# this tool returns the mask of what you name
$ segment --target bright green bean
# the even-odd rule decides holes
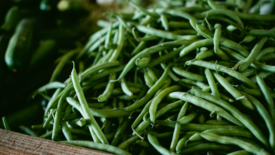
[[[238,126],[243,126],[243,124],[241,123],[231,115],[223,109],[207,101],[192,95],[184,92],[172,92],[174,93],[170,93],[169,95],[171,98],[180,99],[191,103],[195,105],[203,108],[211,112],[216,111],[217,114],[224,117],[225,118],[235,124],[240,125]]]
[[[95,120],[93,116],[93,115],[89,109],[88,105],[83,92],[81,88],[77,74],[75,69],[74,66],[71,74],[73,85],[77,95],[78,99],[80,102],[84,115],[83,117],[89,120],[91,122],[89,122],[90,124],[89,125],[96,134],[96,135],[93,135],[93,136],[94,141],[96,136],[97,136],[102,143],[107,144],[108,144],[108,142],[105,136],[101,130],[99,126]]]
[[[206,46],[210,46],[213,45],[213,39],[203,39],[205,40],[200,40],[193,43],[185,47],[180,53],[180,57],[182,57],[188,54],[194,50],[198,48]]]
[[[99,96],[98,96],[97,100],[98,98],[98,102],[103,102],[107,101],[111,94],[115,84],[114,82],[111,82],[111,80],[115,80],[116,78],[116,73],[114,73],[110,75],[110,78],[108,83],[103,93]]]
[[[211,133],[200,133],[201,136],[205,139],[209,141],[216,142],[223,144],[227,144],[236,145],[252,153],[260,155],[267,155],[268,153],[264,150],[263,149],[258,147],[258,146],[253,145],[253,144],[246,141],[230,137],[225,136],[221,136]]]
[[[228,68],[221,65],[219,65],[215,64],[200,60],[192,60],[194,61],[190,61],[186,62],[186,65],[194,65],[202,67],[211,69],[212,70],[216,70],[227,74],[243,82],[252,88],[258,88],[258,86],[256,85],[250,80],[246,77],[242,75],[242,74],[238,72]]]
[[[155,124],[157,109],[158,104],[162,101],[162,99],[168,95],[168,94],[173,92],[176,91],[180,90],[181,87],[178,85],[174,85],[176,86],[172,86],[165,89],[161,92],[153,99],[149,109],[150,119],[150,121],[154,124]]]
[[[173,67],[173,71],[179,75],[180,75],[188,79],[198,81],[206,81],[206,78],[204,76],[190,72],[182,69],[178,67]]]
[[[162,25],[163,26],[165,31],[169,31],[169,26],[167,18],[165,15],[161,15],[160,17]]]
[[[256,75],[256,79],[259,86],[264,96],[268,106],[268,110],[272,119],[273,119],[274,124],[275,122],[275,111],[274,102],[269,90],[268,89],[268,88],[265,82],[260,76]]]
[[[171,152],[162,146],[161,145],[158,141],[157,138],[150,134],[148,134],[148,139],[152,146],[161,154],[166,155],[170,155],[171,153]]]
[[[247,69],[250,65],[256,58],[261,49],[267,40],[268,39],[267,37],[263,37],[254,47],[249,55],[242,63],[239,68],[239,71],[243,71]]]
[[[243,97],[242,96],[242,94],[237,90],[228,82],[227,81],[227,80],[217,73],[214,73],[214,75],[217,80],[225,89],[226,90],[237,100],[237,98]],[[245,99],[241,99],[240,102],[246,107],[252,110],[254,110],[255,109],[249,101]]]
[[[247,127],[255,136],[256,138],[260,140],[263,144],[268,145],[268,143],[265,137],[261,131],[252,120],[245,115],[237,109],[237,108],[223,100],[216,97],[208,93],[201,91],[198,89],[193,89],[189,92],[199,97],[201,97],[218,105],[229,111],[233,116],[243,123],[243,125]]]
[[[59,141],[62,143],[83,147],[99,150],[100,150],[116,154],[123,155],[132,155],[126,151],[123,150],[114,146],[106,144],[102,144],[89,141]]]
[[[205,69],[205,74],[209,85],[211,89],[212,94],[218,98],[220,98],[220,95],[216,84],[213,76],[210,70],[209,69]]]

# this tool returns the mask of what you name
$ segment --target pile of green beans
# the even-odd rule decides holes
[[[204,1],[173,1],[169,3],[162,1],[151,9],[144,9],[130,0],[128,4],[137,10],[133,13],[118,13],[108,14],[109,22],[104,22],[102,29],[91,36],[84,47],[73,50],[60,58],[49,83],[40,88],[36,93],[44,96],[48,101],[44,114],[44,123],[38,126],[32,126],[44,134],[40,137],[68,144],[90,148],[117,154],[198,154],[251,154],[264,155],[273,154],[275,150],[275,126],[274,91],[275,81],[273,73],[275,73],[274,56],[275,15],[250,14],[249,10],[255,1],[220,1],[206,0]],[[63,82],[57,81],[56,77],[65,69],[65,63],[71,63],[72,71],[68,78]]]

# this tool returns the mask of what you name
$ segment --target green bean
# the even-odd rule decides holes
[[[151,35],[152,36],[156,36],[162,38],[173,40],[178,40],[182,39],[189,40],[193,40],[197,39],[197,36],[193,35],[181,35],[175,34],[171,32],[167,32],[162,30],[154,29],[156,28],[147,27],[140,25],[135,25],[135,26],[140,32]]]
[[[105,88],[107,86],[108,82],[103,82],[101,83],[96,84],[91,88],[94,90]],[[83,84],[85,88],[86,83],[83,83]],[[88,85],[88,87],[89,87],[89,86]]]
[[[189,92],[199,97],[201,97],[216,104],[217,104],[232,113],[233,116],[235,117],[240,121],[254,134],[256,138],[260,140],[263,144],[268,145],[268,143],[265,137],[259,128],[255,125],[251,119],[250,119],[245,115],[241,112],[235,107],[225,101],[221,99],[219,99],[212,95],[205,92],[201,91],[198,89],[193,89]]]
[[[237,51],[241,54],[245,56],[248,56],[249,54],[249,52],[243,47],[237,43],[231,40],[227,39],[226,38],[221,36],[220,41],[220,45],[221,45],[228,48],[233,49]],[[206,28],[206,27],[199,24],[196,24],[197,31],[206,38],[210,39],[213,38],[214,34]]]
[[[205,122],[205,124],[216,125],[233,125],[229,122],[224,120],[219,121],[215,120],[209,120]]]
[[[112,118],[121,117],[126,116],[130,114],[130,112],[127,112],[120,109],[99,109],[89,108],[91,112],[95,117]],[[70,97],[68,97],[67,100],[68,103],[77,109],[80,113],[85,114],[82,112],[81,105],[79,103],[72,98]]]
[[[210,90],[209,86],[202,82],[190,80],[188,79],[181,79],[177,82],[186,84],[190,85],[194,85],[204,90],[205,91],[209,91]]]
[[[269,90],[268,89],[267,85],[266,84],[263,79],[259,76],[256,75],[256,79],[259,86],[263,94],[268,105],[268,110],[272,119],[273,119],[273,122],[275,122],[275,111],[274,102]]]
[[[140,11],[141,12],[146,15],[148,15],[152,17],[157,17],[157,15],[148,11],[145,9],[141,7],[132,1],[130,0],[129,2],[131,6],[135,8],[135,9]]]
[[[146,95],[141,99],[137,101],[133,104],[130,106],[124,108],[123,110],[126,111],[132,111],[138,108],[143,105],[150,100],[150,99],[157,91],[163,84],[167,78],[168,76],[169,70],[170,72],[170,66],[168,66],[165,70],[164,72],[157,82],[148,90]]]
[[[256,19],[257,23],[259,21],[271,21],[275,20],[275,15],[266,15],[252,14],[237,12],[237,15],[242,19],[247,20],[251,20],[255,21]]]
[[[126,151],[123,150],[119,148],[106,144],[102,144],[89,141],[61,141],[59,142],[71,145],[79,146],[93,149],[100,150],[116,154],[125,155],[132,155]]]
[[[243,23],[240,18],[239,18],[237,13],[230,10],[224,9],[217,9],[215,10],[210,10],[202,13],[201,16],[203,17],[207,16],[206,15],[210,17],[210,16],[223,15],[227,16],[234,20],[238,23],[238,27],[239,25],[243,30],[244,26]]]
[[[173,58],[179,54],[181,50],[186,46],[184,45],[180,47],[173,51],[166,54],[155,59],[149,63],[148,67],[153,67],[163,62]]]
[[[271,30],[265,30],[257,29],[253,29],[249,31],[248,34],[248,35],[257,36],[266,37],[270,37],[275,38],[275,32]]]
[[[173,67],[173,71],[179,75],[180,75],[188,79],[198,81],[206,81],[206,78],[204,76],[197,74],[181,69],[178,67]]]
[[[134,67],[135,63],[136,60],[141,57],[145,57],[162,50],[169,49],[167,48],[173,47],[177,45],[184,45],[192,43],[194,41],[184,40],[176,40],[178,41],[174,41],[162,43],[160,45],[156,45],[149,48],[145,49],[136,55],[130,60],[129,61],[120,75],[117,81],[121,79],[123,77]]]
[[[273,53],[269,53],[271,54],[268,54],[264,56],[263,56],[257,61],[263,62],[270,61],[275,59],[275,54]]]
[[[97,73],[97,71],[111,67],[113,67],[119,65],[119,62],[118,61],[115,61],[111,62],[107,62],[93,66],[87,69],[82,73],[80,74],[80,78],[83,82],[84,81],[93,74],[96,73]],[[72,82],[71,84],[70,82],[72,81],[69,81],[69,83],[67,87],[71,87],[72,90],[73,88]],[[58,97],[59,96],[55,97],[58,98]]]
[[[117,96],[118,99],[123,100],[131,101],[136,99],[138,96],[135,95],[131,96],[125,95],[124,95]]]
[[[199,117],[198,115],[197,119],[200,124],[204,124],[205,122],[206,116],[205,115],[201,113],[200,115],[199,113]]]
[[[129,96],[133,96],[133,94],[129,88],[128,88],[125,78],[122,78],[121,81],[121,87],[124,93]]]
[[[124,108],[124,105],[122,101],[119,101],[118,104],[118,108],[120,109]],[[121,124],[123,122],[124,118],[125,117],[119,117],[118,120],[119,120],[119,124]]]
[[[244,149],[249,152],[254,153],[261,155],[268,154],[266,151],[261,148],[259,148],[251,143],[248,142],[243,140],[238,139],[225,136],[221,136],[211,133],[200,133],[201,136],[205,139],[209,141],[216,142],[223,144],[229,144],[236,145]]]
[[[148,134],[148,139],[150,143],[160,154],[167,155],[171,154],[171,152],[170,151],[166,149],[162,146],[161,145],[158,141],[157,138],[150,134]]]
[[[216,150],[231,151],[232,151],[232,146],[218,145],[220,144],[210,143],[202,143],[204,144],[194,145],[196,146],[191,146],[180,151],[179,153],[181,154],[185,154],[194,153],[198,151],[204,151],[208,150],[207,151],[211,150],[215,151]]]
[[[197,33],[195,30],[191,29],[183,29],[185,30],[180,29],[179,30],[171,31],[173,33],[181,35],[196,35]]]
[[[162,101],[162,99],[168,95],[169,93],[180,90],[181,87],[177,85],[173,86],[172,86],[165,89],[161,92],[153,99],[149,109],[150,119],[150,120],[154,125],[156,118],[157,108],[158,104]]]
[[[161,15],[160,17],[162,25],[163,26],[165,31],[169,31],[169,27],[170,25],[168,23],[167,17],[165,15]]]
[[[151,56],[147,56],[149,57],[144,57],[136,60],[135,63],[138,67],[144,67],[148,65],[151,61]]]
[[[200,60],[201,60],[211,57],[215,55],[214,52],[214,50],[208,50],[206,51],[201,51],[201,52],[197,54],[195,59]]]
[[[48,90],[51,89],[64,88],[65,86],[66,85],[60,82],[54,81],[55,82],[51,82],[41,87],[36,91],[39,92],[43,92]]]
[[[89,85],[96,80],[100,79],[109,75],[113,73],[115,73],[123,70],[124,66],[120,66],[122,67],[112,68],[110,69],[106,69],[101,72],[90,76],[89,79],[88,79],[83,83],[84,87],[85,85]]]
[[[251,42],[257,38],[255,36],[247,35],[240,43],[240,44],[243,43],[247,43]]]
[[[268,128],[269,132],[269,141],[272,148],[274,148],[275,146],[275,130],[271,116],[262,104],[255,98],[247,94],[248,93],[240,92],[245,95],[246,95],[246,96],[256,108],[258,112],[261,116],[265,122]]]
[[[123,122],[119,127],[115,135],[113,141],[112,139],[111,145],[116,146],[119,141],[122,137],[121,136],[125,131],[128,126],[130,122],[129,123],[129,119],[124,120]]]
[[[73,140],[71,133],[67,125],[64,121],[61,122],[62,130],[62,131],[64,135],[65,136],[67,141],[69,141]]]
[[[77,118],[79,119],[75,119],[67,122],[67,124],[68,124],[73,127],[78,127],[76,126],[83,127],[86,125],[86,120],[83,118]]]
[[[185,145],[187,140],[190,138],[188,137],[190,137],[197,132],[187,132],[178,142],[176,148],[177,153],[179,153]]]
[[[251,95],[259,97],[262,97],[262,94],[260,90],[258,89],[251,89],[244,87],[246,86],[241,85],[240,87],[242,91],[243,91]]]
[[[211,89],[212,94],[218,98],[220,98],[220,95],[216,84],[213,76],[210,70],[209,69],[205,69],[205,74],[209,85]]]
[[[200,48],[201,47],[213,45],[213,39],[203,39],[205,40],[200,40],[193,43],[185,47],[180,53],[180,57],[182,57],[188,54],[197,48]]]
[[[90,136],[90,133],[86,131],[84,131],[81,129],[79,129],[69,128],[69,131],[74,134],[77,134],[85,136]]]
[[[225,129],[221,128],[216,128],[218,129],[211,129],[203,131],[202,133],[212,133],[220,135],[235,136],[239,136],[243,137],[254,138],[253,134],[252,134],[248,131],[244,129],[237,129],[237,130],[233,128],[234,129],[229,128]],[[201,138],[200,133],[197,133],[195,134],[188,139],[188,141],[193,141],[202,140],[202,136]]]
[[[159,38],[160,37],[153,36],[149,36],[145,35],[147,36],[140,38],[138,38],[138,41],[147,41],[158,40]]]
[[[228,56],[219,48],[219,44],[222,31],[222,26],[219,24],[215,24],[215,31],[213,39],[214,49],[214,51],[217,55],[218,56],[222,59],[226,60],[230,60]],[[208,1],[209,3],[209,0]]]
[[[211,16],[206,18],[209,20],[215,20],[222,21],[226,23],[231,25],[238,26],[238,24],[233,21],[232,20],[227,18],[223,16],[215,15],[217,16]]]
[[[171,21],[170,23],[169,21],[169,26],[173,28],[192,28],[190,24],[187,22],[183,22]]]
[[[80,51],[77,50],[74,50],[69,52],[63,56],[62,57],[60,61],[54,70],[52,75],[50,81],[51,82],[55,81],[57,77],[60,73],[63,68],[72,56],[73,56]]]
[[[249,152],[244,150],[239,150],[241,151],[237,151],[226,154],[228,155],[250,155],[250,153]]]
[[[275,48],[273,47],[268,47],[264,49],[260,51],[260,52],[257,56],[255,60],[258,61],[264,56],[269,55],[267,54],[274,53],[275,52]]]
[[[170,15],[178,17],[184,18],[188,20],[189,20],[190,25],[196,30],[196,24],[198,20],[189,14],[185,12],[182,10],[178,10],[172,9],[174,10],[164,10],[164,12]]]
[[[63,120],[66,121],[67,121],[79,118],[80,116],[81,118],[81,115],[77,113],[73,113],[69,115],[65,118],[63,116]]]
[[[72,110],[72,106],[71,105],[67,105],[66,109],[63,116],[62,120],[65,120],[70,114]]]
[[[98,102],[103,102],[107,101],[111,94],[114,87],[115,83],[111,82],[111,80],[115,80],[116,76],[116,73],[114,73],[110,75],[110,78],[106,88],[103,93],[99,96],[98,96],[97,100],[98,98]]]
[[[44,128],[48,126],[50,122],[54,117],[54,113],[56,112],[56,109],[53,110],[52,108],[49,113],[48,117],[44,123],[43,126]]]
[[[125,30],[123,26],[121,24],[119,27],[119,32],[117,44],[117,48],[115,50],[112,54],[108,61],[108,62],[115,61],[116,61],[116,60],[121,52],[124,45],[125,36],[124,32]]]
[[[38,134],[32,130],[28,127],[21,125],[18,127],[26,133],[26,134],[36,137],[38,137]]]
[[[178,120],[178,123],[182,125],[186,124],[190,122],[196,117],[198,113],[194,111],[192,112],[186,116],[183,117]]]
[[[94,137],[98,137],[101,142],[105,144],[108,144],[108,142],[105,136],[101,130],[99,126],[95,120],[93,116],[93,115],[89,109],[88,105],[83,92],[80,85],[78,77],[76,71],[74,66],[71,74],[72,80],[78,99],[80,102],[84,115],[83,117],[89,120],[89,128],[91,128],[90,131],[94,131],[96,135],[92,135],[93,137],[94,141],[96,138]],[[90,133],[92,134],[92,132]]]
[[[268,39],[267,37],[263,37],[254,47],[249,55],[242,63],[239,68],[240,71],[243,71],[247,69],[250,65],[256,58],[261,49],[267,40]]]
[[[218,9],[220,9],[218,8],[222,7],[217,4],[212,0],[207,0],[208,5],[212,8],[210,9],[215,9],[213,10]]]
[[[222,99],[226,101],[231,102],[231,103],[235,101],[231,98],[230,98],[222,93],[220,93],[221,100]]]
[[[115,49],[114,48],[110,48],[112,49],[109,49],[108,53],[101,58],[97,64],[102,64],[100,63],[108,62],[113,53],[114,53]],[[116,30],[114,30],[113,44],[117,44],[119,36],[119,32]]]
[[[136,128],[136,127],[140,122],[144,116],[149,110],[149,108],[152,102],[152,100],[150,100],[144,107],[141,112],[135,120],[132,125],[132,128]]]
[[[85,47],[81,50],[77,57],[77,59],[78,59],[83,56],[83,53],[84,55],[86,51],[87,52],[90,47],[93,46],[96,41],[98,41],[98,38],[102,36],[103,35],[105,35],[109,30],[109,28],[107,27],[103,29],[99,31],[98,31],[91,36],[89,41],[87,42],[89,43],[86,43]],[[117,22],[113,24],[112,27],[115,28],[119,26],[119,23]]]
[[[146,70],[144,70],[144,79],[146,84],[150,89],[154,84],[154,82],[153,81]]]
[[[170,145],[170,151],[175,151],[175,149],[176,149],[180,134],[181,125],[182,123],[181,121],[183,117],[186,113],[187,110],[189,106],[189,103],[187,102],[185,102],[180,111],[177,117],[177,122],[175,126],[175,128],[173,134],[172,141]]]
[[[119,144],[118,147],[119,148],[124,150],[130,146],[128,145],[130,145],[135,142],[135,141],[139,139],[139,137],[137,136],[133,136],[131,137],[125,141]]]
[[[255,61],[251,64],[251,68],[252,67],[256,69],[263,70],[269,72],[273,72],[274,74],[275,70],[275,67],[273,66],[268,65],[260,63],[260,62]],[[245,60],[245,58],[239,54],[227,48],[224,48],[222,47],[225,51],[236,59],[241,61]]]
[[[124,22],[124,19],[120,16],[122,15],[116,15],[116,17],[120,24],[121,25],[129,32],[131,32],[131,30],[129,26],[127,24],[125,20]]]
[[[153,83],[155,83],[158,79],[158,78],[155,74],[153,70],[149,68],[146,68],[146,70],[151,79],[152,79]]]
[[[236,71],[230,69],[221,65],[215,65],[215,64],[200,60],[192,60],[194,61],[190,61],[186,62],[186,65],[194,65],[202,67],[208,68],[212,70],[216,70],[227,74],[243,82],[252,88],[258,88],[257,85],[256,85],[250,80],[248,78],[244,76],[240,73]]]
[[[130,87],[135,87],[140,89],[144,88],[144,85],[142,84],[130,82],[129,81],[125,83]]]
[[[62,116],[62,109],[66,104],[65,100],[67,96],[68,96],[71,91],[70,87],[66,87],[64,90],[64,91],[59,99],[57,107],[56,112],[54,119],[54,123],[52,131],[52,140],[56,140],[58,135],[58,131],[59,129],[60,123]]]
[[[135,48],[131,54],[132,55],[136,55],[137,54],[145,47],[146,43],[145,41],[140,41],[142,42],[139,42],[138,46]]]
[[[242,97],[241,93],[237,92],[239,91],[237,90],[228,82],[227,81],[227,80],[217,73],[214,73],[214,75],[217,80],[231,95],[237,100],[237,98],[238,98]],[[249,101],[245,99],[241,99],[240,102],[246,107],[252,110],[254,110],[255,109]]]
[[[111,25],[106,26],[109,27],[106,37],[104,46],[106,47],[104,48],[110,48],[112,35],[113,29],[113,23],[107,23]]]
[[[163,115],[172,109],[177,108],[175,107],[181,106],[184,102],[180,100],[181,101],[177,101],[167,105],[163,107],[159,110],[158,111],[156,115],[156,119],[157,118]],[[136,129],[137,134],[138,133],[142,133],[140,132],[142,131],[150,125],[150,121],[148,118],[147,120],[142,122]]]
[[[51,136],[52,135],[52,131],[49,131],[44,134],[39,137],[45,139]]]
[[[211,112],[216,111],[216,115],[217,114],[221,116],[222,116],[233,123],[239,125],[239,126],[243,126],[243,124],[241,123],[231,115],[223,109],[207,101],[197,97],[184,92],[172,92],[174,93],[170,93],[169,95],[171,98],[180,99],[191,103],[195,105],[203,108]]]

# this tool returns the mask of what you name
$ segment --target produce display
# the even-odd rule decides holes
[[[106,13],[107,21],[99,20],[98,25],[103,28],[92,34],[84,46],[80,44],[75,48],[65,53],[56,60],[55,67],[50,74],[49,82],[35,91],[32,95],[42,97],[47,101],[43,113],[43,122],[34,125],[30,128],[20,125],[21,130],[31,135],[64,143],[108,152],[121,155],[138,154],[213,154],[244,155],[248,154],[267,155],[275,154],[275,108],[274,104],[275,70],[274,58],[275,48],[275,28],[274,1],[236,0],[216,1],[212,0],[186,1],[173,0],[169,1],[158,1],[150,7],[145,8],[130,0],[126,3],[136,10],[132,12]],[[15,29],[7,47],[5,55],[5,62],[11,71],[16,71],[28,61],[28,53],[21,53],[31,46],[27,39],[32,37],[32,28],[29,20],[23,19],[15,26],[7,26],[7,29]],[[48,40],[38,49],[50,51],[55,41]],[[9,120],[3,117],[4,128],[9,129]],[[22,111],[19,115],[24,115],[27,111]],[[38,54],[37,57],[44,57]]]

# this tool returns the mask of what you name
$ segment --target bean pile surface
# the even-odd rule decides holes
[[[259,7],[254,10],[253,14],[249,13],[252,1],[246,1],[245,7],[241,7],[234,3],[221,2],[210,0],[205,1],[188,2],[184,5],[176,1],[170,4],[160,3],[161,7],[145,9],[129,0],[129,4],[137,10],[133,13],[111,13],[107,14],[111,22],[102,22],[103,29],[93,34],[83,48],[78,48],[61,57],[52,75],[51,82],[41,88],[36,92],[49,99],[44,115],[44,125],[34,125],[33,129],[39,129],[45,132],[41,137],[68,144],[96,149],[122,155],[135,154],[223,154],[237,155],[252,154],[262,155],[273,154],[275,149],[275,126],[274,91],[275,81],[273,73],[275,72],[274,60],[275,46],[275,15],[259,15]],[[56,78],[64,68],[66,63],[71,63],[72,71],[70,77],[64,82],[57,82]]]

